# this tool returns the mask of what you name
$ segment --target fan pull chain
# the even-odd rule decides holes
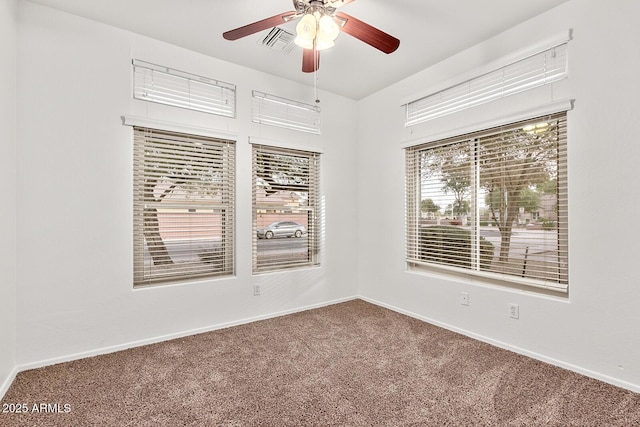
[[[320,102],[320,101],[318,97],[318,93],[317,84],[318,80],[317,73],[318,73],[317,68],[316,69],[314,72],[314,91],[315,101],[318,105]]]
[[[319,105],[320,101],[318,97],[318,92],[317,87],[318,79],[319,57],[318,52],[315,48],[315,45],[316,41],[314,38],[314,51],[313,49],[314,57],[314,89],[315,103]]]

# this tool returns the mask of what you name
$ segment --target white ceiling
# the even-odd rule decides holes
[[[568,0],[358,0],[344,6],[340,10],[388,33],[401,40],[400,47],[394,53],[387,55],[346,34],[339,35],[334,47],[322,53],[317,79],[318,88],[354,99],[360,99],[560,4]],[[297,46],[288,54],[269,49],[259,43],[267,34],[268,30],[232,42],[222,39],[223,32],[293,9],[292,0],[120,0],[98,1],[76,0],[30,0],[35,3],[48,6],[160,40],[211,56],[298,82],[313,85],[314,75],[301,72],[302,50]],[[294,33],[295,22],[281,26]]]

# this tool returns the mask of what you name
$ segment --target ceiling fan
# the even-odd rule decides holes
[[[294,10],[273,16],[223,33],[223,37],[227,40],[236,40],[272,27],[295,20],[300,19],[296,27],[297,36],[295,43],[303,47],[303,55],[302,72],[315,72],[319,67],[319,59],[320,51],[332,46],[340,31],[348,34],[387,54],[394,52],[399,47],[400,41],[396,38],[372,26],[345,13],[337,11],[337,9],[356,0],[293,0]]]

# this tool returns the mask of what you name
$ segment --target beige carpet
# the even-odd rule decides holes
[[[20,373],[2,401],[4,410],[12,404],[25,404],[26,413],[0,413],[0,426],[429,426],[640,426],[640,395],[497,348],[362,301],[357,300],[305,312],[190,337]]]

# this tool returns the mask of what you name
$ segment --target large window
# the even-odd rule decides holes
[[[320,224],[319,217],[319,153],[287,149],[253,144],[253,225],[254,229],[253,266],[254,273],[317,265],[318,261]]]
[[[235,145],[232,141],[138,127],[134,127],[134,286],[201,277],[233,274],[234,264],[234,229]]]
[[[410,269],[444,270],[454,274],[470,275],[503,284],[542,288],[564,292],[568,290],[568,238],[566,150],[566,114],[565,112],[406,148],[406,201],[407,261]]]

